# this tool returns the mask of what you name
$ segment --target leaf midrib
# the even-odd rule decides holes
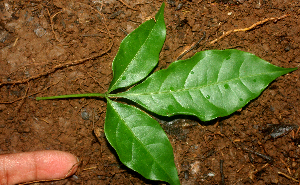
[[[180,92],[194,90],[204,88],[211,86],[226,84],[226,83],[239,80],[241,81],[242,79],[254,77],[269,74],[277,73],[280,71],[277,71],[275,72],[261,73],[256,75],[252,75],[239,78],[234,78],[226,81],[218,82],[213,83],[205,85],[195,87],[180,89],[176,90],[158,91],[154,92],[138,93],[130,93],[130,90],[127,92],[116,94],[112,94],[108,96],[112,97],[119,97],[134,96],[149,95],[164,94],[168,94]],[[243,84],[246,86],[244,83]]]

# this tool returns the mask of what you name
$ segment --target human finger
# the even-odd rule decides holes
[[[77,158],[73,155],[69,153],[60,151],[52,150],[43,150],[45,151],[26,152],[22,153],[10,154],[6,154],[0,155],[0,185],[9,185],[27,182],[34,181],[44,180],[59,179],[68,176],[72,175],[77,170],[77,166],[74,166],[74,164],[78,163]]]

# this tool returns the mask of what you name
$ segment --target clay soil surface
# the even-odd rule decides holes
[[[162,1],[137,0],[133,1],[123,0],[45,1],[16,1],[2,0],[0,4],[0,126],[0,154],[42,150],[59,150],[71,152],[81,159],[81,163],[76,174],[64,180],[40,183],[50,184],[165,184],[147,180],[120,163],[113,149],[106,140],[103,130],[107,103],[102,99],[90,98],[36,101],[35,97],[42,96],[98,92],[105,93],[112,78],[112,62],[122,39],[142,23],[153,17],[161,5]],[[244,108],[229,116],[204,123],[191,117],[178,116],[171,119],[157,118],[169,137],[174,151],[175,161],[181,182],[185,185],[204,184],[299,184],[300,176],[300,134],[298,130],[300,123],[300,72],[297,70],[277,79],[268,86],[258,98],[248,103]],[[166,41],[160,54],[160,61],[155,70],[164,69],[183,52],[199,40],[205,31],[206,37],[200,43],[200,47],[187,54],[184,60],[200,50],[233,48],[252,53],[273,64],[282,67],[299,67],[300,59],[300,4],[298,0],[277,0],[267,1],[263,0],[175,1],[170,0],[165,2],[165,18],[167,30]],[[255,23],[271,17],[279,17],[289,15],[279,20],[269,21],[246,32],[232,33],[212,44],[210,42],[230,30],[248,27]],[[275,132],[278,136],[272,137]]]

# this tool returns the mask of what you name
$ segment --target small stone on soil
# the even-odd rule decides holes
[[[82,112],[81,113],[82,119],[86,120],[90,120],[88,119],[90,118],[88,112],[84,111]]]

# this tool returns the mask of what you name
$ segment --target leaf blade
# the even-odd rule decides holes
[[[119,88],[127,87],[136,83],[146,77],[158,63],[158,59],[160,51],[162,47],[166,37],[166,28],[164,20],[164,2],[156,15],[156,22],[152,19],[147,21],[141,25],[131,33],[123,39],[118,52],[113,62],[113,78],[109,87],[108,92],[111,92]]]
[[[263,60],[252,54],[243,51],[228,49],[230,50],[211,50],[199,52],[193,57],[189,59],[175,62],[170,65],[168,69],[158,71],[150,76],[142,83],[132,88],[126,92],[117,94],[118,97],[123,97],[131,100],[141,105],[147,109],[159,115],[166,116],[170,116],[180,114],[184,114],[197,116],[201,121],[208,121],[221,116],[226,116],[245,106],[249,101],[255,98],[266,88],[269,83],[278,77],[296,69],[294,68],[281,68],[273,65]]]
[[[141,174],[146,178],[153,180],[160,180],[168,182],[171,184],[180,184],[174,161],[173,149],[166,135],[158,123],[148,115],[135,107],[111,101],[112,100],[107,99],[107,111],[104,128],[106,137],[117,153],[122,163]]]

